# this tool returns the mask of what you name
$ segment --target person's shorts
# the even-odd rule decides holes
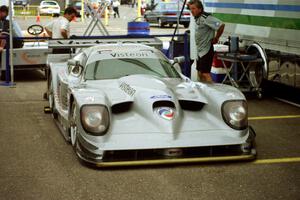
[[[196,69],[202,73],[210,73],[213,60],[214,55],[214,51],[213,46],[212,44],[211,47],[208,53],[202,57],[198,57],[197,64],[197,65]]]

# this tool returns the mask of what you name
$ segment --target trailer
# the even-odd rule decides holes
[[[257,53],[264,61],[261,68],[262,73],[256,73],[256,80],[262,79],[294,87],[295,88],[300,88],[300,4],[300,0],[263,0],[259,1],[255,0],[241,0],[237,1],[229,0],[203,0],[205,11],[210,13],[221,20],[226,24],[225,30],[221,41],[224,42],[230,36],[238,36],[240,40],[240,46],[249,53]]]

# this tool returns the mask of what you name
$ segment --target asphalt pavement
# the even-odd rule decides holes
[[[231,199],[284,199],[295,200],[300,199],[300,108],[279,101],[271,97],[266,97],[260,100],[253,97],[248,98],[250,123],[257,133],[257,143],[258,157],[256,162],[233,162],[209,163],[147,167],[122,168],[110,169],[98,169],[87,167],[79,162],[70,145],[64,140],[50,115],[44,114],[43,108],[49,104],[42,98],[46,88],[46,83],[43,72],[37,71],[20,71],[15,74],[16,86],[12,87],[0,86],[0,200],[21,199],[39,200],[56,199],[96,199],[128,200],[139,199],[170,199],[174,200],[193,199]],[[116,19],[115,25],[110,28],[117,30],[121,28],[120,34],[127,31],[125,23]],[[158,32],[172,32],[172,29],[153,29]],[[26,27],[31,21],[27,20],[22,26]]]

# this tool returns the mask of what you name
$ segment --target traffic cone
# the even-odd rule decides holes
[[[40,14],[38,12],[38,15],[36,17],[36,23],[38,23],[39,25],[40,21]]]

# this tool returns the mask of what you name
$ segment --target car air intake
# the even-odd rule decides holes
[[[201,102],[197,101],[183,100],[179,100],[179,103],[182,109],[187,110],[194,111],[198,111],[202,109],[205,104]]]
[[[121,102],[123,103],[119,103],[112,106],[111,109],[113,114],[118,114],[122,113],[127,112],[131,109],[133,102]]]
[[[153,109],[159,107],[166,107],[175,108],[175,104],[173,102],[169,101],[157,101],[153,103]]]

